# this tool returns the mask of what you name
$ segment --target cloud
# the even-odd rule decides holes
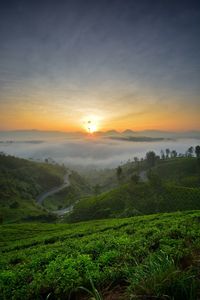
[[[87,140],[89,139],[71,139],[65,140],[60,139],[55,141],[47,140],[42,143],[35,144],[31,143],[0,143],[0,151],[21,157],[28,158],[32,158],[35,160],[39,159],[43,161],[46,158],[50,157],[56,161],[56,162],[63,163],[72,168],[78,169],[91,167],[100,168],[114,167],[118,166],[121,162],[125,162],[129,159],[133,159],[133,156],[144,157],[146,152],[150,150],[153,150],[160,154],[160,150],[168,148],[175,149],[179,152],[185,153],[189,146],[195,146],[199,141],[189,139],[187,140],[168,141],[158,142],[129,142],[115,141],[107,139]]]

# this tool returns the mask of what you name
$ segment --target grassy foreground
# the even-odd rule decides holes
[[[87,288],[93,295],[97,289],[100,296],[93,299],[197,299],[199,295],[200,243],[200,211],[190,211],[186,212],[168,213],[122,219],[104,220],[73,224],[26,224],[0,225],[0,244],[2,253],[0,260],[1,271],[0,280],[0,299],[91,299],[91,295],[82,288]]]

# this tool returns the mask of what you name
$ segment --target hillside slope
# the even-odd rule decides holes
[[[200,191],[199,170],[198,161],[194,158],[181,158],[179,159],[171,159],[158,162],[155,167],[151,168],[149,174],[149,178],[148,182],[135,182],[128,177],[128,181],[126,184],[122,184],[113,190],[103,193],[97,196],[89,197],[85,199],[81,199],[75,206],[73,212],[66,219],[71,222],[116,217],[126,217],[141,214],[149,214],[159,212],[170,212],[180,210],[200,209]],[[134,166],[132,171],[135,172]]]
[[[114,299],[124,300],[137,299],[172,299],[193,300],[198,299],[199,292],[200,225],[200,210],[180,213],[161,214],[123,219],[96,221],[70,225],[64,224],[26,224],[4,225],[0,226],[0,243],[2,254],[0,258],[0,298],[5,300],[10,299],[20,300],[61,299],[91,299],[91,295],[80,287],[88,288],[94,297],[95,287],[102,296],[96,299]]]
[[[0,198],[1,218],[4,222],[11,221],[15,221],[26,218],[27,219],[39,216],[44,217],[44,219],[48,219],[48,213],[34,202],[39,194],[56,186],[62,183],[65,172],[65,168],[61,166],[44,163],[38,163],[14,157],[1,154],[0,157]]]
[[[53,195],[46,198],[43,204],[46,209],[51,210],[57,210],[68,207],[72,204],[76,202],[76,201],[85,196],[92,194],[92,190],[90,186],[86,180],[76,172],[75,171],[71,171],[69,177],[70,185],[65,188],[61,191]]]
[[[200,187],[200,163],[196,158],[192,157],[186,158],[187,157],[184,157],[180,158],[176,158],[172,159],[160,160],[153,169],[156,174],[161,178],[164,180],[172,183],[172,182],[178,185],[190,187]]]
[[[148,183],[140,183],[136,185],[129,183],[109,192],[104,193],[100,195],[86,198],[81,200],[76,204],[72,213],[67,218],[68,221],[73,222],[96,219],[119,217],[127,217],[142,214],[149,214],[159,212],[171,212],[181,210],[200,209],[200,188],[191,188],[169,185],[164,185],[159,189],[153,187]]]

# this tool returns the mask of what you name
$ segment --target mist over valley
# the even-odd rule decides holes
[[[114,168],[130,159],[131,161],[135,157],[144,158],[147,151],[151,150],[160,156],[160,151],[167,149],[175,150],[179,153],[184,154],[190,146],[194,146],[198,144],[200,136],[199,132],[176,133],[170,132],[155,131],[129,132],[125,131],[122,133],[111,131],[99,134],[98,133],[91,136],[80,132],[75,133],[36,131],[16,131],[12,132],[0,132],[0,151],[19,157],[42,161],[49,158],[58,163],[63,164],[76,170],[82,171],[89,168]]]

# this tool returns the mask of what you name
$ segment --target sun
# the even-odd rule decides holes
[[[87,121],[87,129],[88,133],[92,134],[93,133],[97,131],[97,124],[94,123],[94,121],[89,121],[91,120]]]
[[[84,129],[90,134],[92,134],[99,130],[99,125],[98,118],[94,116],[87,116],[89,117],[85,117],[83,121]]]

